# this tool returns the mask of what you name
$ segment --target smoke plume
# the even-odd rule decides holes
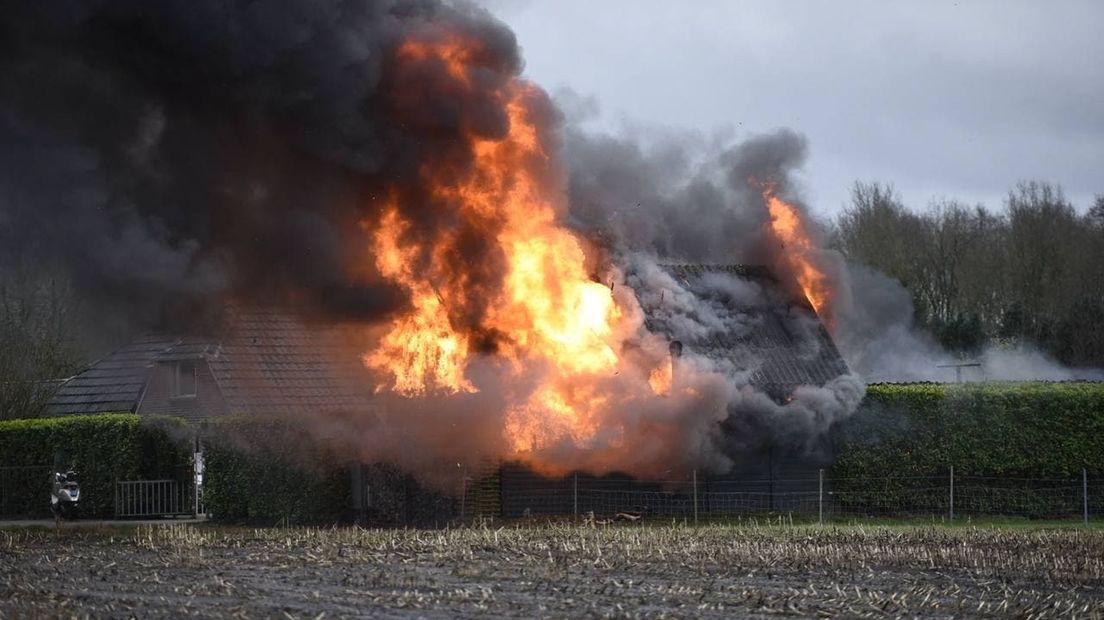
[[[863,266],[848,266],[847,273],[851,298],[848,313],[836,340],[848,354],[851,367],[864,376],[868,382],[940,382],[997,380],[1012,381],[1037,381],[1104,380],[1104,370],[1067,368],[1026,343],[1006,348],[990,344],[978,354],[967,358],[946,351],[931,336],[914,325],[912,296],[899,282]]]
[[[508,122],[497,107],[479,99],[483,90],[434,92],[442,67],[423,63],[414,89],[389,71],[396,46],[415,35],[432,38],[446,29],[480,41],[478,80],[494,83],[518,72],[521,62],[512,32],[477,8],[418,1],[259,2],[86,0],[63,3],[5,3],[0,50],[0,238],[7,249],[18,244],[23,260],[59,259],[85,295],[141,324],[159,320],[171,327],[213,299],[307,301],[331,315],[364,319],[383,316],[405,303],[401,293],[369,270],[357,223],[372,213],[382,188],[412,184],[403,191],[417,192],[418,167],[440,159],[462,169],[470,155],[458,146],[463,130],[491,137],[503,134]],[[430,229],[448,226],[448,214],[428,200],[411,200],[418,224]],[[465,259],[478,259],[480,248],[473,242]]]
[[[186,330],[227,303],[296,305],[321,324],[355,325],[366,385],[375,386],[370,415],[319,416],[316,427],[345,438],[358,456],[428,471],[426,463],[520,456],[549,472],[573,468],[655,475],[673,468],[727,469],[745,448],[770,442],[807,450],[830,425],[855,410],[863,384],[850,374],[781,394],[765,391],[752,375],[765,360],[695,345],[715,338],[751,337],[763,311],[781,313],[808,358],[819,356],[818,324],[801,302],[804,273],[793,258],[833,285],[832,312],[847,313],[846,277],[837,256],[821,250],[794,176],[807,156],[804,137],[785,129],[737,141],[671,138],[646,147],[633,138],[588,134],[573,127],[542,90],[520,78],[522,62],[514,36],[503,24],[473,5],[422,0],[296,2],[77,0],[64,4],[6,3],[0,48],[0,242],[22,261],[56,261],[85,298],[135,329]],[[778,286],[764,287],[724,274],[677,282],[662,263],[762,264],[777,276]],[[770,196],[796,210],[803,246],[780,242]],[[687,342],[686,353],[672,362],[670,341]]]

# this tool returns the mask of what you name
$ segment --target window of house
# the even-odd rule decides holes
[[[185,397],[192,397],[196,396],[197,385],[196,370],[196,366],[194,362],[190,361],[183,361],[176,364],[173,383],[172,397],[176,398]]]

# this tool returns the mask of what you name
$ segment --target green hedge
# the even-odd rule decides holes
[[[48,517],[48,497],[52,472],[57,468],[75,467],[82,490],[82,514],[89,517],[108,518],[114,515],[114,490],[116,480],[124,480],[178,477],[189,469],[190,442],[183,421],[173,418],[141,418],[133,414],[99,414],[91,415],[0,421],[0,515]]]
[[[262,523],[334,523],[347,517],[351,506],[351,489],[348,464],[311,441],[303,429],[284,421],[250,419],[237,417],[211,422],[204,430],[204,504],[208,513],[217,520]]]
[[[839,428],[837,438],[838,456],[832,470],[837,476],[868,476],[877,471],[880,475],[918,476],[941,475],[953,465],[962,476],[1074,477],[1087,467],[1090,474],[1104,474],[1104,383],[988,383],[953,385],[922,384],[906,385],[870,385],[861,410]]]
[[[918,502],[942,501],[946,494],[941,489],[952,465],[965,494],[971,478],[991,478],[984,482],[994,506],[1012,498],[1024,505],[1023,511],[1044,514],[1053,491],[1024,490],[1033,484],[1025,479],[1051,479],[1039,487],[1070,486],[1070,497],[1059,500],[1063,504],[1076,501],[1076,484],[1084,467],[1092,480],[1104,476],[1104,383],[989,383],[953,385],[925,384],[868,386],[866,397],[859,411],[836,429],[834,439],[837,456],[830,472],[837,492],[857,503],[883,502],[908,508],[907,496]],[[935,485],[929,499],[918,489]],[[1011,480],[1008,491],[991,489]]]

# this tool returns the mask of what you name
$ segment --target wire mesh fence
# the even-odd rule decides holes
[[[457,472],[456,492],[425,490],[409,475],[365,478],[365,514],[374,515],[374,522],[398,524],[436,524],[485,518],[569,517],[620,520],[634,520],[660,517],[690,520],[720,519],[759,515],[785,514],[812,521],[851,518],[929,518],[955,520],[978,517],[1020,517],[1034,519],[1085,519],[1104,516],[1104,477],[1079,476],[1046,478],[961,476],[949,470],[943,475],[907,477],[833,477],[827,470],[812,471],[812,475],[769,478],[722,479],[695,475],[659,480],[644,480],[621,476],[596,477],[580,473],[561,477],[546,477],[521,467],[489,467],[481,473]],[[161,488],[137,488],[132,481],[116,481],[112,490],[115,516],[141,516],[204,512],[189,468],[174,481],[164,481]],[[48,513],[50,467],[0,467],[0,518],[41,517]]]
[[[44,517],[49,515],[49,495],[51,491],[53,467],[45,466],[0,466],[0,517]]]
[[[578,473],[551,479],[525,470],[502,470],[468,485],[463,501],[467,509],[461,518],[486,517],[522,518],[540,516],[567,516],[634,520],[647,517],[702,519],[786,513],[813,520],[867,517],[903,518],[926,517],[948,520],[981,517],[1020,517],[1036,519],[1085,519],[1104,513],[1104,480],[1094,480],[1085,475],[1067,478],[1035,478],[955,476],[951,470],[941,476],[842,478],[830,476],[825,470],[803,478],[727,480],[699,478],[695,473],[684,478],[664,480],[642,480],[625,477],[599,478]]]

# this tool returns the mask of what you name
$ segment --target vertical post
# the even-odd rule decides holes
[[[818,523],[823,524],[823,502],[824,480],[824,470],[822,468],[818,470],[819,481],[818,500]]]
[[[462,466],[460,469],[461,477],[461,486],[460,509],[460,518],[462,522],[465,519],[466,487],[466,480],[465,471]]]
[[[775,508],[774,503],[774,458],[773,444],[768,445],[768,511],[773,513]]]
[[[1083,520],[1085,525],[1088,525],[1089,520],[1088,503],[1087,471],[1084,467],[1082,471],[1083,493]]]
[[[698,524],[698,493],[697,474],[697,470],[694,468],[692,475],[693,497],[693,513],[695,526]]]
[[[950,472],[949,497],[949,520],[953,521],[954,517],[954,469],[952,465],[950,468]]]
[[[193,517],[198,518],[199,514],[200,462],[201,457],[198,448],[198,437],[196,437],[196,444],[193,448]]]
[[[578,514],[578,476],[577,472],[573,474],[573,513],[577,518]]]

